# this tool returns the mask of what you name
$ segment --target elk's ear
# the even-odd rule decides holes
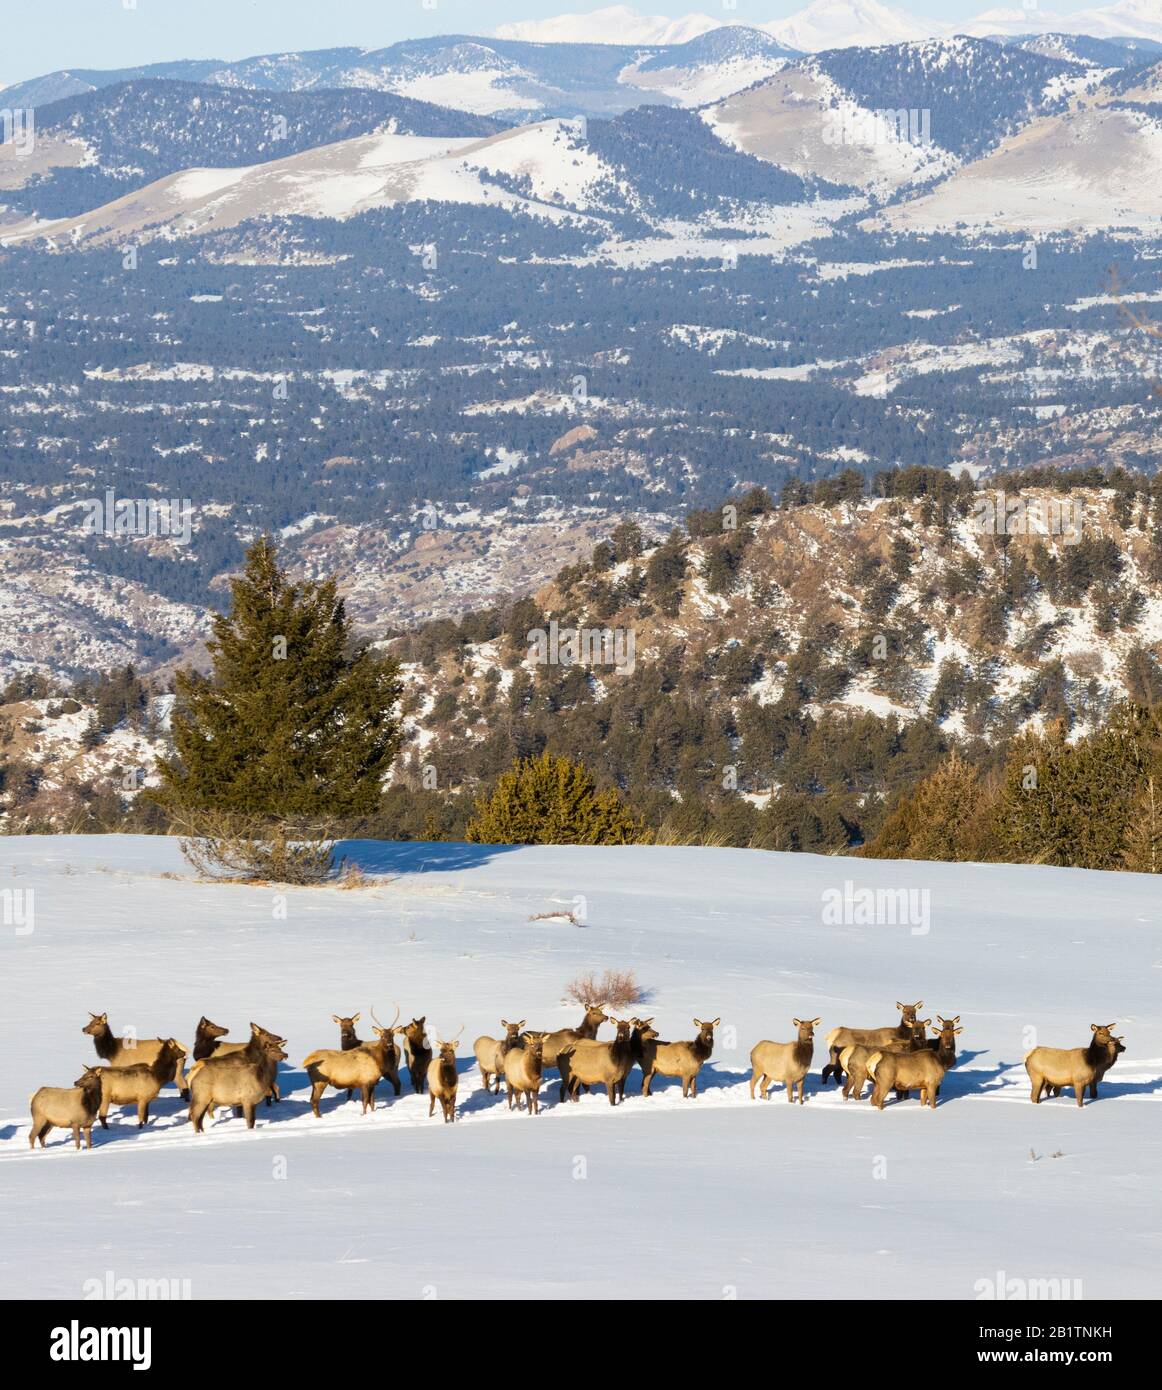
[[[693,1022],[696,1027],[701,1028],[703,1025],[702,1021],[697,1018],[693,1018]]]
[[[711,1023],[711,1028],[718,1027],[721,1021],[720,1016]]]
[[[522,1018],[516,1026],[519,1031],[524,1028],[527,1020],[523,1019]]]
[[[921,1026],[928,1027],[931,1023],[931,1018],[928,1019],[920,1020]]]
[[[1091,1031],[1095,1033],[1099,1031],[1100,1026],[1096,1024],[1091,1024]]]
[[[931,1025],[933,1033],[939,1035],[943,1031],[942,1027],[935,1025]]]
[[[338,1023],[342,1022],[341,1018],[337,1015],[332,1014],[332,1018],[333,1022]]]
[[[821,1017],[818,1017],[812,1020],[812,1025],[815,1026],[819,1025],[822,1021]]]
[[[949,1021],[953,1024],[959,1023],[961,1016],[958,1015]]]
[[[794,1026],[798,1027],[802,1026],[802,1021],[798,1018],[793,1018],[792,1022]]]
[[[954,1034],[959,1034],[963,1032],[963,1027],[958,1027],[953,1030]]]
[[[352,1018],[352,1024],[357,1023],[361,1018],[361,1012],[357,1012]]]

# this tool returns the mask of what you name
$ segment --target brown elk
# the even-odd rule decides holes
[[[840,1073],[843,1077],[843,1094],[845,1101],[850,1098],[861,1099],[864,1086],[869,1076],[867,1068],[871,1058],[877,1051],[890,1052],[908,1052],[927,1048],[929,1041],[926,1030],[930,1020],[916,1020],[911,1026],[908,1036],[904,1038],[894,1036],[889,1043],[885,1043],[877,1047],[860,1044],[850,1044],[840,1050]]]
[[[179,1062],[185,1055],[185,1049],[175,1039],[167,1039],[155,1061],[148,1065],[142,1064],[126,1067],[105,1067],[100,1070],[101,1094],[99,1117],[101,1128],[107,1128],[107,1116],[111,1106],[136,1105],[139,1127],[144,1127],[149,1118],[149,1107],[172,1075],[175,1061]]]
[[[1068,1085],[1074,1089],[1078,1108],[1083,1105],[1085,1092],[1088,1087],[1091,1099],[1097,1099],[1099,1082],[1125,1049],[1123,1038],[1112,1034],[1114,1024],[1104,1025],[1091,1024],[1092,1039],[1085,1047],[1062,1049],[1039,1046],[1025,1055],[1024,1064],[1031,1083],[1031,1098],[1034,1104],[1040,1103],[1043,1088],[1055,1088],[1055,1094]]]
[[[426,1015],[412,1020],[408,1025],[397,1027],[394,1031],[404,1037],[404,1051],[410,1079],[415,1092],[422,1094],[426,1080],[428,1067],[432,1059],[432,1051],[426,1040],[425,1033]]]
[[[834,1028],[826,1037],[830,1060],[824,1067],[821,1074],[822,1083],[826,1085],[829,1077],[834,1076],[838,1086],[844,1073],[839,1059],[842,1049],[853,1044],[866,1046],[873,1049],[893,1045],[893,1039],[907,1040],[923,1000],[911,1004],[897,1003],[897,1008],[902,1012],[898,1024],[881,1028],[866,1029],[843,1027]]]
[[[632,1029],[631,1036],[631,1051],[634,1063],[638,1065],[643,1074],[643,1087],[646,1068],[643,1061],[644,1055],[649,1043],[657,1038],[658,1034],[651,1026],[653,1022],[652,1018],[644,1019],[632,1018],[630,1021]]]
[[[166,1040],[159,1038],[148,1039],[124,1038],[116,1037],[109,1026],[106,1013],[96,1014],[90,1012],[90,1022],[82,1027],[82,1032],[93,1037],[95,1048],[100,1059],[113,1067],[121,1067],[154,1063]],[[189,1083],[183,1073],[182,1062],[180,1058],[175,1063],[174,1074],[166,1079],[176,1084],[183,1100],[189,1099]]]
[[[194,1062],[200,1061],[213,1054],[219,1039],[223,1038],[229,1032],[228,1028],[215,1024],[203,1015],[199,1021],[196,1030],[192,1056]]]
[[[947,1068],[935,1052],[925,1047],[919,1047],[913,1050],[899,1052],[879,1051],[872,1054],[867,1064],[867,1074],[875,1082],[871,1100],[876,1108],[882,1110],[889,1090],[895,1090],[899,1098],[906,1098],[912,1089],[918,1089],[920,1093],[920,1104],[935,1109],[940,1086]]]
[[[501,1018],[502,1027],[506,1030],[504,1038],[499,1040],[487,1035],[477,1038],[474,1044],[474,1052],[481,1075],[484,1088],[488,1092],[494,1077],[495,1081],[494,1095],[499,1093],[501,1079],[504,1073],[503,1057],[510,1048],[523,1046],[520,1035],[526,1021],[510,1023]]]
[[[458,1080],[455,1048],[463,1031],[463,1027],[453,1040],[445,1042],[436,1037],[438,1053],[429,1064],[427,1078],[430,1097],[429,1118],[433,1115],[436,1102],[440,1102],[445,1123],[454,1122]]]
[[[543,1074],[543,1048],[546,1034],[530,1030],[524,1034],[524,1047],[510,1049],[503,1058],[509,1109],[513,1107],[514,1097],[519,1110],[522,1097],[526,1099],[530,1115],[539,1113],[539,1090]]]
[[[257,1104],[270,1094],[279,1061],[286,1059],[285,1040],[252,1023],[250,1040],[242,1051],[212,1056],[199,1063],[191,1078],[190,1118],[195,1132],[202,1133],[204,1117],[217,1105],[231,1106],[242,1111],[248,1129],[253,1129]]]
[[[194,1078],[206,1060],[242,1054],[251,1046],[251,1042],[223,1041],[216,1041],[208,1057],[195,1062],[187,1079],[191,1087]],[[252,1024],[252,1036],[255,1029],[262,1038],[273,1045],[282,1046],[286,1040],[268,1030]],[[268,1107],[274,1101],[281,1100],[276,1071],[272,1073],[270,1089],[265,1098],[265,1103]],[[212,1103],[208,1112],[213,1119],[214,1108]]]
[[[937,1014],[937,1024],[930,1024],[934,1036],[924,1039],[922,1046],[935,1053],[946,1071],[956,1065],[956,1036],[964,1030],[960,1027],[956,1026],[959,1022],[959,1015],[951,1019],[945,1019]],[[909,1091],[901,1088],[897,1090],[897,1095],[904,1099],[909,1098]]]
[[[610,1020],[601,1005],[589,1005],[581,1022],[576,1029],[564,1029],[543,1033],[543,1062],[545,1070],[556,1068],[558,1051],[567,1044],[581,1040],[596,1040],[601,1024]]]
[[[799,1103],[804,1104],[804,1079],[810,1068],[813,1056],[814,1029],[822,1019],[802,1020],[795,1018],[792,1024],[799,1030],[795,1042],[780,1043],[765,1040],[758,1043],[751,1051],[752,1076],[750,1080],[750,1097],[754,1099],[755,1084],[759,1085],[760,1098],[768,1098],[770,1085],[779,1082],[785,1083],[788,1102],[792,1102],[797,1087]]]
[[[581,1086],[604,1085],[611,1106],[624,1099],[625,1082],[634,1061],[630,1020],[620,1021],[612,1017],[608,1020],[616,1026],[616,1037],[611,1043],[582,1039],[561,1047],[556,1057],[561,1080],[559,1098],[563,1102],[568,1092],[573,1102],[578,1100]]]
[[[397,1096],[400,1090],[397,1066],[399,1053],[393,1039],[393,1025],[372,1027],[377,1039],[364,1042],[351,1049],[319,1049],[309,1054],[302,1063],[311,1083],[311,1110],[316,1117],[322,1117],[319,1103],[328,1086],[346,1091],[349,1098],[356,1089],[360,1092],[363,1114],[375,1109],[375,1090],[380,1078],[392,1079]]]
[[[37,1090],[30,1099],[32,1125],[29,1140],[30,1148],[34,1148],[38,1138],[43,1150],[49,1132],[55,1127],[71,1129],[76,1149],[80,1150],[82,1133],[88,1148],[92,1148],[92,1125],[100,1104],[102,1068],[85,1066],[83,1075],[74,1082],[72,1088],[43,1087]]]
[[[720,1023],[720,1017],[710,1022],[694,1018],[694,1023],[700,1032],[692,1041],[664,1042],[653,1039],[643,1042],[643,1076],[642,1095],[650,1096],[654,1075],[681,1079],[683,1097],[697,1097],[698,1076],[703,1065],[713,1053],[713,1031]]]

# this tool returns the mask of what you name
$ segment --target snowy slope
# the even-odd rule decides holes
[[[1162,1235],[1156,1177],[1162,1158],[1162,1024],[1157,1005],[1162,953],[1162,909],[1155,880],[1047,869],[878,863],[737,851],[674,849],[501,849],[448,845],[353,845],[352,858],[379,875],[369,890],[291,890],[282,921],[273,889],[194,884],[168,839],[59,837],[0,840],[0,888],[35,891],[35,931],[5,929],[0,1084],[0,1296],[78,1296],[87,1278],[189,1278],[193,1296],[465,1296],[498,1292],[622,1296],[649,1286],[679,1297],[884,1296],[903,1279],[910,1293],[972,1299],[977,1281],[995,1276],[1082,1279],[1085,1297],[1150,1297],[1162,1293]],[[171,1089],[145,1133],[119,1119],[81,1155],[57,1134],[46,1152],[28,1153],[26,1096],[39,1084],[70,1083],[93,1053],[80,1031],[89,1010],[109,1012],[115,1028],[189,1035],[201,1012],[241,1033],[251,1018],[291,1038],[282,1105],[262,1114],[253,1134],[229,1117],[194,1137]],[[560,1004],[563,984],[580,971],[633,967],[665,1037],[692,1036],[692,1017],[722,1017],[721,1037],[698,1099],[684,1102],[671,1083],[643,1101],[632,1077],[624,1108],[612,1111],[600,1094],[562,1108],[550,1086],[535,1120],[480,1092],[470,1041],[505,1017],[564,1027],[578,1011]],[[758,1037],[789,1037],[791,1016],[822,1015],[825,1024],[891,1022],[895,1000],[922,998],[927,1013],[962,1014],[962,1059],[933,1114],[908,1101],[877,1112],[818,1089],[819,1047],[805,1107],[747,1099],[745,1058]],[[462,1026],[460,1122],[445,1127],[414,1094],[381,1102],[374,1116],[329,1096],[318,1122],[306,1110],[299,1060],[313,1047],[335,1045],[331,1013],[391,1009],[392,999],[446,1036]],[[1020,1058],[1034,1041],[1073,1045],[1116,1018],[1129,1048],[1095,1104],[1078,1111],[1069,1096],[1031,1108]],[[930,891],[930,929],[823,925],[822,895],[844,883]],[[555,907],[584,908],[582,928],[528,920]]]
[[[592,155],[570,149],[575,127],[569,122],[548,121],[483,139],[376,134],[337,142],[279,160],[243,168],[193,169],[169,176],[82,216],[48,223],[23,222],[4,231],[13,242],[29,237],[104,239],[112,235],[174,233],[187,234],[224,229],[253,217],[301,216],[347,218],[369,209],[423,200],[530,210],[555,219],[565,215],[537,199],[568,202],[590,184],[613,176]],[[490,173],[529,179],[533,201],[489,182]]]

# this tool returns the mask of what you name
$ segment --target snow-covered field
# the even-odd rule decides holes
[[[447,845],[351,845],[350,856],[377,879],[369,889],[288,890],[199,884],[188,877],[175,843],[156,838],[0,839],[0,1297],[81,1297],[88,1280],[187,1280],[191,1296],[452,1297],[505,1293],[690,1297],[979,1296],[995,1278],[1080,1280],[1084,1298],[1162,1295],[1162,1017],[1162,899],[1156,879],[1035,868],[926,865],[704,849],[500,849]],[[90,1011],[108,1011],[115,1030],[191,1038],[202,1012],[242,1037],[251,1018],[290,1037],[282,1105],[261,1113],[255,1132],[224,1116],[195,1137],[171,1087],[144,1133],[123,1112],[87,1153],[54,1130],[48,1151],[28,1152],[27,1096],[40,1084],[69,1085],[95,1054],[81,1031]],[[635,1070],[624,1107],[612,1111],[602,1094],[560,1107],[552,1084],[535,1119],[480,1091],[470,1043],[505,1017],[558,1028],[580,1014],[561,1002],[565,983],[581,971],[634,968],[664,1038],[693,1037],[692,1019],[722,1017],[721,1038],[695,1101],[667,1082],[643,1101]],[[896,1001],[920,999],[924,1015],[961,1014],[962,1065],[947,1077],[937,1111],[891,1102],[882,1114],[819,1089],[820,1043],[804,1107],[747,1099],[747,1052],[759,1037],[791,1038],[791,1017],[822,1015],[823,1025],[891,1023]],[[447,1037],[463,1027],[459,1124],[427,1119],[428,1099],[384,1097],[373,1116],[329,1093],[322,1121],[309,1116],[300,1061],[313,1047],[338,1045],[332,1013],[391,1016],[393,1000]],[[1033,1109],[1020,1059],[1032,1043],[1083,1044],[1091,1023],[1115,1021],[1128,1049],[1094,1103],[1078,1111],[1070,1094]],[[859,887],[916,890],[917,926],[826,925],[824,894]],[[553,909],[576,911],[585,925],[529,920]]]

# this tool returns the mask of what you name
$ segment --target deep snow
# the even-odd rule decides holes
[[[979,1296],[995,1278],[1080,1280],[1083,1297],[1157,1297],[1162,1291],[1162,1111],[1162,898],[1152,878],[1035,868],[899,864],[725,850],[352,845],[351,858],[380,877],[369,890],[287,890],[282,921],[277,889],[195,883],[172,841],[128,837],[0,839],[0,1297],[82,1297],[88,1280],[186,1280],[193,1295],[448,1297],[509,1293],[700,1297]],[[29,1153],[27,1096],[40,1084],[69,1085],[95,1054],[80,1030],[90,1011],[108,1011],[115,1031],[174,1034],[188,1044],[202,1012],[243,1037],[250,1018],[290,1037],[283,1105],[261,1113],[255,1132],[226,1117],[194,1137],[171,1087],[140,1134],[126,1111],[82,1154],[57,1130],[46,1152]],[[602,1094],[560,1108],[551,1077],[536,1119],[481,1093],[470,1044],[504,1017],[560,1028],[581,1012],[561,1003],[564,984],[579,971],[634,968],[664,1038],[692,1037],[694,1017],[722,1017],[724,1030],[695,1102],[667,1083],[643,1102],[636,1070],[623,1109],[611,1110]],[[891,1023],[896,1001],[922,998],[924,1015],[961,1014],[963,1057],[934,1114],[909,1101],[878,1112],[819,1089],[820,1041],[804,1107],[747,1099],[748,1050],[760,1037],[791,1038],[791,1017],[822,1015],[823,1025]],[[446,1036],[463,1026],[459,1124],[427,1119],[427,1098],[385,1096],[372,1117],[329,1092],[321,1122],[307,1112],[300,1061],[313,1047],[338,1045],[332,1013],[391,1016],[393,999]],[[1129,1048],[1094,1103],[1078,1112],[1071,1094],[1033,1109],[1020,1059],[1032,1044],[1080,1045],[1094,1022],[1115,1021]],[[824,925],[823,894],[853,885],[929,890],[930,928]],[[11,921],[17,889],[34,891],[34,930]],[[554,908],[580,910],[585,926],[528,920]]]

